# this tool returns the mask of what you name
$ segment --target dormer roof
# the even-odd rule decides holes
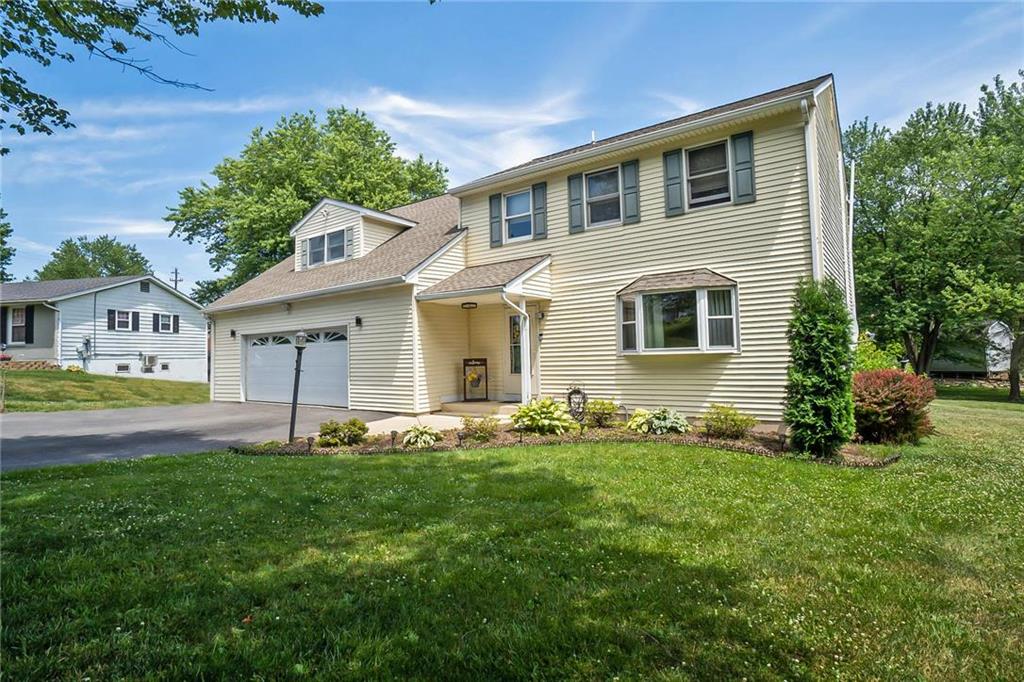
[[[324,198],[305,214],[290,230],[290,235],[294,236],[302,225],[310,218],[327,207],[335,207],[349,210],[378,221],[402,227],[414,227],[418,222],[387,212],[378,211],[354,204],[329,198]]]

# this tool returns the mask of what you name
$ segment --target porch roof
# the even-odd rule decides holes
[[[726,287],[735,285],[736,281],[705,268],[691,270],[645,275],[638,278],[618,292],[619,295],[648,291],[654,291],[677,288],[684,289],[702,287]]]
[[[418,300],[430,300],[456,298],[481,293],[523,293],[521,284],[534,275],[548,267],[551,256],[545,255],[530,257],[464,268],[447,278],[416,295]],[[545,298],[550,296],[539,296]]]

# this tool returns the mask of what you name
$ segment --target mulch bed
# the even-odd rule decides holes
[[[312,438],[298,439],[291,444],[276,443],[231,447],[230,451],[244,455],[304,456],[362,455],[377,455],[443,452],[525,446],[601,443],[661,443],[698,446],[768,457],[796,457],[786,449],[779,438],[755,433],[742,440],[712,439],[699,433],[662,435],[641,434],[618,427],[614,428],[590,428],[581,433],[557,435],[540,435],[522,434],[509,430],[500,429],[493,439],[481,442],[466,438],[460,444],[456,430],[443,431],[441,440],[427,448],[406,448],[401,445],[401,434],[393,441],[390,435],[369,436],[365,443],[355,446],[324,448],[315,446]],[[843,448],[839,457],[829,461],[807,460],[833,465],[848,467],[884,467],[898,460],[899,454],[878,458],[854,443]]]

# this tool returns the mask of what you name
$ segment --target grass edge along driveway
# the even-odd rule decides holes
[[[146,676],[506,679],[511,678],[939,678],[1008,679],[1024,667],[1024,529],[1024,405],[939,400],[933,408],[938,433],[886,470],[846,469],[695,448],[660,445],[587,445],[373,457],[247,458],[220,453],[52,469],[4,475],[2,654],[11,679]]]
[[[42,412],[154,406],[202,403],[209,401],[209,384],[201,382],[186,382],[144,378],[121,377],[60,370],[4,371],[6,385],[5,406],[7,412]]]

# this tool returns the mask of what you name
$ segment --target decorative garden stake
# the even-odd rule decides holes
[[[394,448],[396,447],[397,438],[399,434],[400,433],[396,430],[392,430],[390,433],[391,439],[391,447]]]
[[[570,388],[567,395],[568,410],[570,415],[577,423],[581,423],[585,420],[586,412],[587,394],[580,388],[575,386]]]
[[[458,445],[461,449],[464,440],[467,434],[463,431],[458,431],[456,434]]]

